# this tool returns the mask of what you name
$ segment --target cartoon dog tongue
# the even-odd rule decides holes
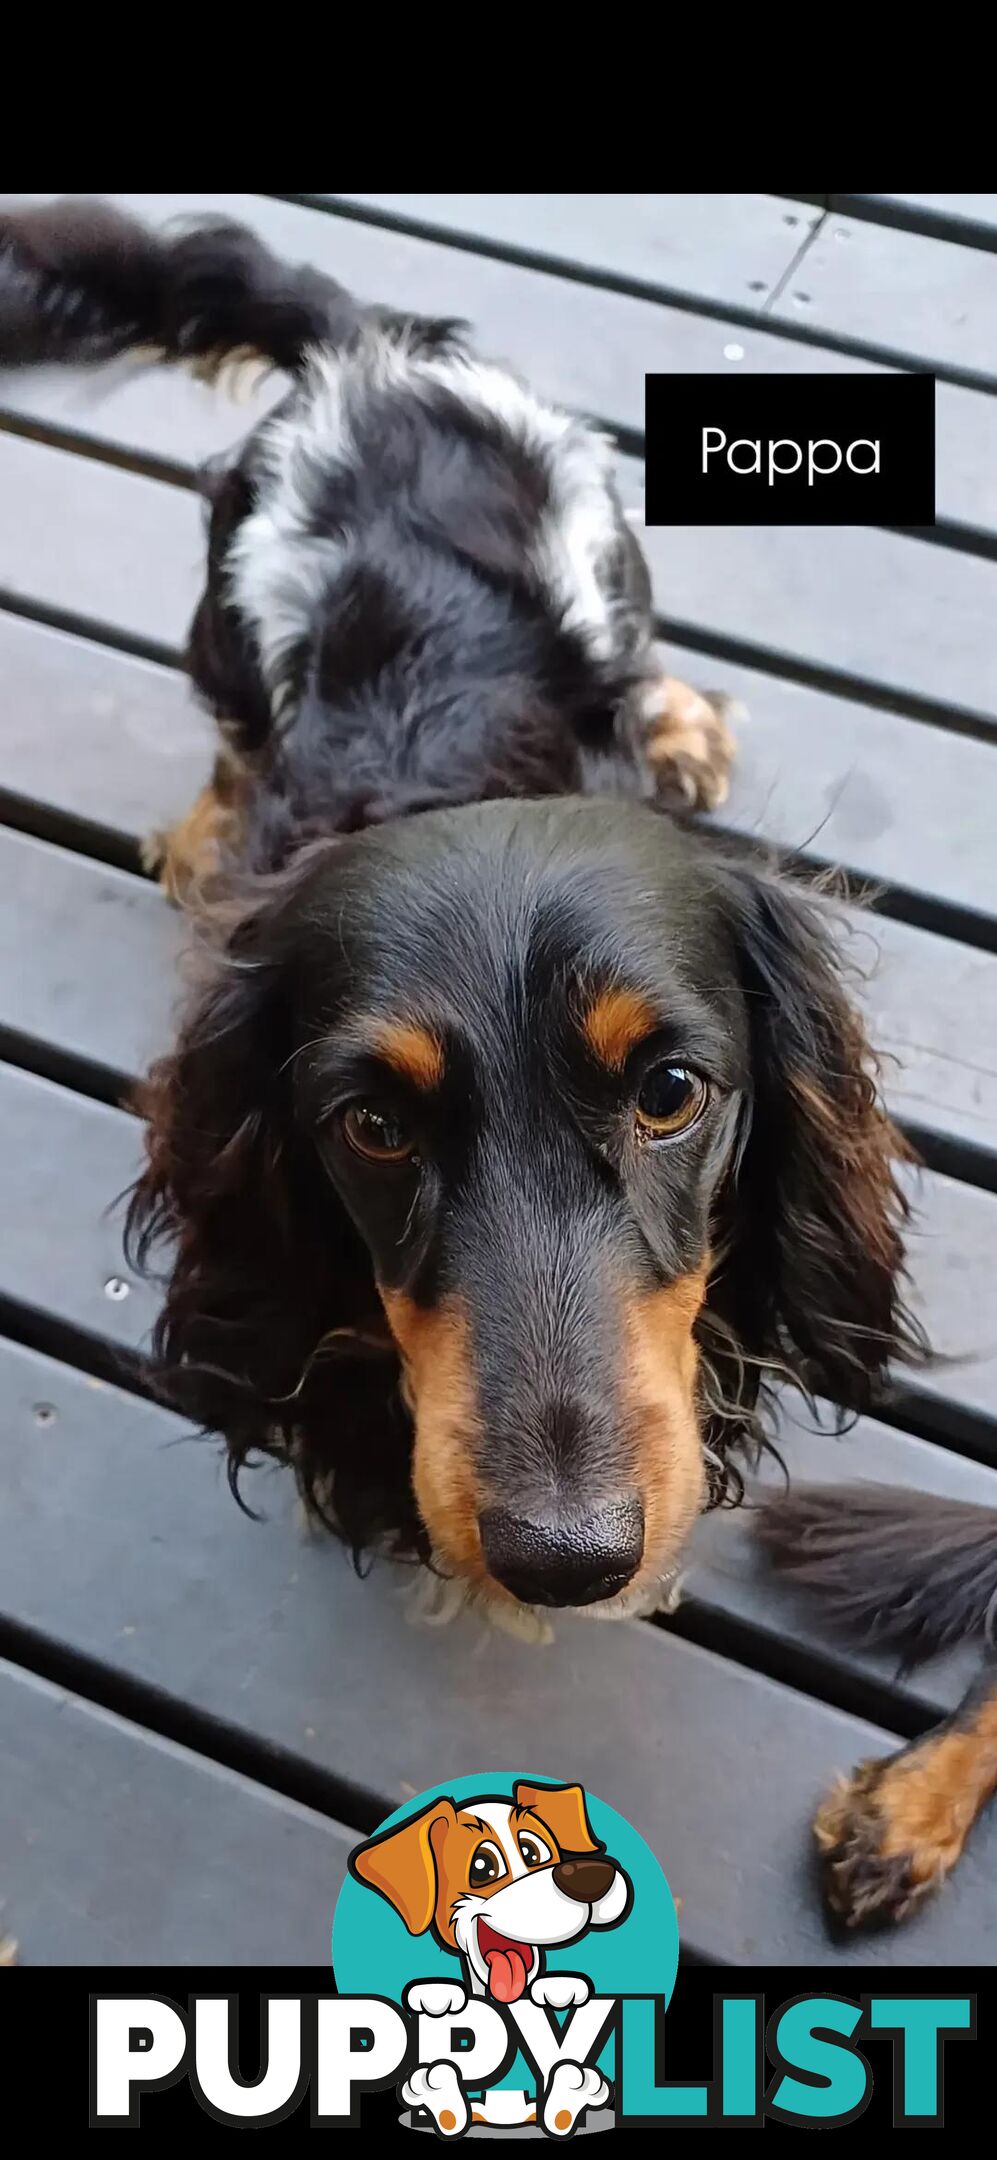
[[[525,1990],[533,1957],[532,1948],[502,1936],[483,1921],[479,1921],[479,1946],[488,1969],[488,1992],[500,2003],[513,2003],[521,1997]]]

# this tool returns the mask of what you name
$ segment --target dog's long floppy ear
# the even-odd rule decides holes
[[[126,1244],[135,1266],[146,1269],[160,1247],[166,1260],[166,1296],[152,1339],[162,1392],[183,1413],[227,1441],[232,1487],[248,1457],[263,1453],[292,1461],[309,1498],[329,1499],[329,1512],[350,1540],[362,1545],[376,1526],[400,1528],[409,1480],[406,1436],[395,1398],[398,1365],[383,1325],[369,1258],[294,1112],[285,912],[292,889],[288,880],[278,885],[211,959],[171,1054],[155,1067],[139,1100],[147,1120],[147,1164],[130,1197]]]
[[[456,1825],[456,1812],[449,1798],[431,1803],[420,1815],[355,1850],[350,1859],[351,1873],[389,1902],[402,1919],[410,1935],[420,1935],[430,1928],[435,1913],[438,1893],[436,1850],[439,1836]]]
[[[562,1853],[602,1852],[605,1847],[593,1835],[586,1811],[584,1789],[578,1785],[546,1787],[517,1782],[514,1788],[514,1799],[517,1807],[533,1810],[541,1820],[549,1825]]]
[[[896,1167],[912,1153],[885,1113],[879,1092],[877,1063],[846,984],[840,930],[826,901],[803,889],[741,865],[726,866],[732,927],[749,1016],[753,1096],[729,1201],[728,1250],[719,1274],[717,1303],[745,1359],[733,1390],[751,1398],[759,1366],[770,1365],[811,1393],[826,1395],[850,1412],[867,1409],[893,1363],[924,1363],[929,1353],[923,1332],[904,1306],[904,1231],[910,1207]],[[722,1450],[723,1428],[710,1436]]]

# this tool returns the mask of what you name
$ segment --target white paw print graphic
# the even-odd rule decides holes
[[[540,1975],[533,1983],[530,1992],[532,2002],[559,2011],[572,2007],[581,2006],[589,2000],[591,1991],[589,1983],[584,1976],[558,1973]]]
[[[562,2061],[554,2070],[544,2097],[542,2116],[543,2128],[553,2136],[566,2136],[573,2130],[583,2109],[601,2106],[609,2097],[609,2085],[596,2069]]]
[[[451,2138],[460,2135],[466,2127],[469,2119],[468,2104],[455,2068],[451,2063],[442,2061],[434,2064],[416,2067],[402,2087],[402,2099],[412,2108],[424,2107],[432,2114],[441,2135]]]
[[[466,1990],[459,1983],[444,1981],[415,1982],[407,1988],[405,1999],[407,2007],[413,2014],[441,2018],[458,2015],[466,2008],[467,2000]]]

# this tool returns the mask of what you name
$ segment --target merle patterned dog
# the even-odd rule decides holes
[[[904,1201],[894,1173],[901,1146],[880,1105],[871,1055],[820,904],[661,811],[714,807],[723,797],[733,745],[722,706],[662,672],[642,551],[620,510],[606,441],[473,353],[460,326],[363,305],[315,270],[282,266],[247,232],[212,221],[152,234],[103,205],[72,202],[0,216],[0,362],[94,363],[139,350],[210,376],[254,356],[289,376],[287,397],[204,482],[211,506],[206,584],[190,636],[189,673],[220,728],[216,770],[191,813],[158,847],[164,884],[213,924],[214,945],[175,1047],[145,1088],[149,1162],[131,1203],[131,1237],[140,1260],[162,1242],[169,1272],[155,1348],[171,1400],[226,1441],[233,1480],[252,1456],[287,1460],[310,1503],[358,1548],[387,1542],[506,1609],[560,1605],[626,1613],[662,1601],[697,1513],[741,1490],[737,1461],[764,1441],[768,1387],[779,1381],[865,1410],[894,1360],[924,1355],[902,1298]],[[891,1902],[890,1811],[871,1833],[864,1786],[838,1805],[835,1846],[865,1840],[854,1915]]]

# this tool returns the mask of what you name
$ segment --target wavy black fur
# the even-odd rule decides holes
[[[855,1482],[847,1485],[802,1486],[765,1506],[756,1519],[757,1534],[780,1573],[815,1600],[830,1626],[915,1662],[979,1636],[993,1643],[997,1629],[997,1509],[880,1484]]]
[[[101,363],[145,346],[167,361],[205,362],[245,348],[295,374],[310,344],[343,344],[368,313],[342,287],[307,265],[284,265],[253,235],[232,222],[207,217],[182,221],[159,232],[97,200],[70,198],[55,203],[0,212],[0,366]]]

